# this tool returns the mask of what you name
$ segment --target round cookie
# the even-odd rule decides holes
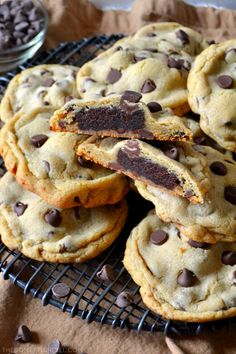
[[[208,171],[209,185],[209,189],[202,204],[192,204],[185,198],[168,194],[168,193],[150,185],[137,181],[135,183],[141,195],[146,199],[154,203],[156,209],[156,213],[163,221],[176,223],[181,230],[182,234],[196,241],[203,242],[214,243],[218,241],[231,242],[236,242],[236,236],[236,162],[229,157],[207,146],[194,145],[193,148],[205,156],[209,167]]]
[[[134,39],[141,39],[147,42],[151,42],[156,44],[158,51],[163,51],[161,52],[167,53],[172,50],[173,51],[184,51],[192,56],[196,56],[206,48],[209,44],[202,36],[201,34],[193,30],[178,23],[170,22],[161,22],[157,23],[152,23],[145,26],[138,30],[134,35]]]
[[[202,322],[226,318],[236,315],[236,244],[222,242],[212,245],[194,242],[181,235],[175,224],[162,222],[154,213],[150,213],[138,226],[134,228],[127,242],[124,260],[124,265],[136,283],[141,286],[140,291],[143,300],[148,308],[168,319],[195,322]]]
[[[62,106],[64,103],[72,97],[77,97],[78,95],[76,87],[76,80],[75,80],[78,69],[77,67],[67,65],[49,64],[42,64],[23,71],[14,77],[9,84],[0,105],[0,116],[2,121],[5,122],[11,118],[18,112],[27,112],[31,111],[33,106],[34,109],[44,107],[50,108],[55,110]]]
[[[140,39],[135,39],[128,37],[117,42],[114,46],[83,66],[79,71],[77,77],[77,85],[79,93],[85,100],[95,100],[105,96],[116,95],[121,95],[127,90],[131,90],[142,94],[142,101],[147,104],[151,102],[158,102],[164,108],[171,108],[178,115],[182,115],[190,109],[187,100],[187,78],[193,59],[189,54],[182,51],[176,51],[168,53],[158,52],[156,43],[151,40],[147,42]]]
[[[103,206],[91,209],[87,209],[82,207],[62,210],[63,209],[56,209],[36,195],[19,186],[11,174],[7,173],[0,181],[0,219],[1,239],[4,244],[11,249],[18,249],[25,255],[30,258],[40,261],[57,262],[63,263],[82,262],[95,257],[112,244],[112,243],[118,236],[125,223],[127,215],[127,205],[125,200],[111,206]]]
[[[216,45],[212,45],[201,53],[196,59],[193,67],[190,72],[188,79],[189,103],[193,111],[200,114],[200,125],[203,131],[224,148],[232,151],[236,151],[236,78],[235,70],[236,60],[236,40],[230,40]]]
[[[67,133],[57,133],[50,131],[50,118],[53,111],[47,108],[34,110],[29,113],[18,113],[9,121],[4,125],[0,133],[0,152],[5,162],[6,168],[13,174],[21,185],[40,196],[49,203],[61,208],[70,208],[77,205],[81,205],[85,207],[94,207],[107,204],[113,204],[121,200],[126,193],[128,188],[125,176],[111,171],[100,166],[86,162],[84,159],[77,159],[76,154],[77,146],[86,139],[86,135],[82,135]]]

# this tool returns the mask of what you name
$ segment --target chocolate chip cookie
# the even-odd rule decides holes
[[[0,135],[0,153],[4,159],[7,169],[14,175],[19,183],[29,190],[37,194],[51,204],[61,208],[70,208],[77,205],[81,205],[85,207],[93,207],[108,204],[113,204],[121,200],[126,193],[128,188],[125,176],[86,161],[82,158],[77,158],[76,153],[77,146],[86,139],[87,136],[68,133],[57,133],[50,131],[50,118],[53,112],[50,108],[41,108],[28,113],[18,113],[3,126]]]
[[[139,181],[135,182],[137,189],[144,198],[154,203],[156,209],[156,213],[163,221],[176,223],[181,230],[182,234],[198,242],[203,242],[214,243],[218,241],[231,242],[236,241],[236,182],[235,178],[236,172],[236,162],[229,157],[207,146],[194,145],[193,148],[204,156],[208,164],[210,188],[204,199],[204,204],[192,204],[185,198],[179,196],[171,195],[160,189]]]
[[[85,64],[79,71],[77,77],[77,85],[80,96],[86,100],[96,100],[105,96],[122,95],[127,89],[142,94],[142,101],[147,104],[154,102],[158,102],[164,108],[172,108],[176,115],[181,115],[189,110],[189,106],[187,100],[187,77],[192,64],[193,58],[189,53],[173,51],[169,53],[158,52],[155,42],[152,42],[151,38],[149,42],[139,39],[135,39],[128,37],[118,42],[111,48],[101,54],[93,60]]]
[[[232,151],[236,151],[236,79],[235,71],[236,57],[236,40],[230,40],[216,45],[212,45],[204,51],[197,57],[193,67],[190,72],[188,79],[189,103],[193,111],[201,115],[200,124],[202,130],[224,148]]]
[[[117,96],[108,98],[104,98],[98,101],[90,101],[73,100],[67,103],[65,106],[54,112],[51,122],[51,128],[56,131],[63,131],[102,136],[148,139],[153,140],[184,141],[192,139],[192,133],[185,120],[175,115],[168,109],[162,110],[161,105],[157,102],[151,102],[147,105],[142,102],[142,96],[140,93],[128,90],[121,97]]]
[[[50,64],[43,64],[23,71],[14,77],[10,82],[0,105],[0,116],[2,121],[5,122],[11,118],[18,112],[23,113],[27,113],[34,109],[44,107],[50,108],[54,110],[62,106],[65,102],[73,97],[78,97],[76,86],[76,80],[75,80],[78,68],[66,65]]]
[[[127,206],[125,200],[111,206],[101,206],[96,208],[88,209],[81,207],[77,207],[69,209],[62,209],[56,208],[39,197],[18,185],[12,174],[8,173],[0,180],[0,219],[1,239],[4,244],[11,249],[18,249],[25,255],[30,258],[42,261],[66,263],[77,262],[82,262],[88,259],[95,257],[108,247],[118,236],[125,222],[127,215]]]
[[[168,319],[195,322],[202,322],[226,318],[236,315],[236,244],[219,242],[213,245],[193,241],[184,237],[173,223],[166,223],[162,221],[153,213],[148,215],[138,226],[134,228],[127,242],[124,260],[124,265],[134,280],[140,287],[141,296],[148,308]]]
[[[158,148],[137,139],[127,140],[121,140],[114,138],[98,138],[94,136],[90,138],[78,146],[77,152],[79,156],[93,161],[103,166],[123,173],[135,180],[139,180],[145,183],[159,188],[171,194],[178,195],[187,198],[193,203],[203,203],[205,196],[209,189],[208,164],[207,158],[194,149],[191,144],[186,143],[172,144],[159,144]]]

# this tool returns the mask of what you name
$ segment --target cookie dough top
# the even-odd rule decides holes
[[[111,171],[100,166],[86,162],[76,157],[76,149],[79,144],[86,139],[86,135],[82,135],[67,133],[56,133],[51,131],[49,122],[52,114],[52,110],[45,108],[26,114],[19,113],[2,128],[0,137],[1,141],[0,151],[5,161],[6,167],[15,175],[18,182],[30,190],[39,195],[50,203],[64,208],[80,205],[90,207],[112,203],[114,203],[122,199],[127,189],[125,177],[114,173]]]
[[[47,260],[53,262],[63,262],[82,261],[97,255],[101,241],[105,249],[106,242],[111,243],[109,239],[113,240],[119,233],[124,224],[127,213],[126,205],[124,201],[112,206],[106,206],[90,209],[86,209],[82,207],[62,210],[51,205],[34,194],[21,187],[10,173],[6,173],[0,181],[0,221],[2,241],[11,249],[15,248],[20,249],[22,253],[34,259],[43,260]],[[103,239],[107,235],[108,239]]]
[[[118,42],[111,48],[83,66],[79,71],[77,77],[77,85],[80,96],[88,100],[97,99],[104,96],[115,95],[121,95],[127,90],[135,91],[142,94],[142,101],[147,104],[151,102],[156,101],[164,108],[168,107],[173,109],[176,113],[181,114],[189,110],[187,99],[186,82],[193,58],[185,52],[175,52],[167,53],[158,52],[155,44],[151,40],[147,42],[140,39],[135,39],[128,37]]]
[[[194,242],[180,235],[179,231],[174,224],[162,222],[155,214],[149,214],[132,232],[127,244],[127,250],[125,255],[124,264],[134,279],[141,287],[141,292],[143,299],[147,306],[168,318],[192,321],[211,320],[228,316],[236,313],[236,289],[235,285],[236,279],[236,243],[219,243],[212,245]]]
[[[213,243],[217,241],[224,241],[231,242],[236,241],[236,182],[235,178],[236,172],[236,164],[231,158],[209,147],[197,145],[193,147],[205,156],[209,167],[209,177],[210,187],[203,204],[191,204],[188,200],[178,196],[171,195],[152,186],[147,186],[140,182],[136,181],[136,186],[143,197],[153,202],[156,208],[156,212],[159,217],[166,221],[171,221],[178,224],[183,234],[197,241]]]
[[[23,71],[14,77],[9,84],[1,103],[0,110],[0,114],[1,120],[5,122],[14,116],[15,113],[20,112],[28,112],[33,109],[42,107],[46,107],[56,109],[62,106],[71,96],[76,97],[78,96],[76,88],[76,84],[75,80],[78,68],[66,65],[48,64],[43,64]]]
[[[226,149],[236,152],[236,75],[235,71],[236,63],[236,40],[230,40],[219,44],[212,45],[204,51],[198,56],[190,73],[188,79],[189,103],[193,111],[201,115],[200,124],[203,131],[214,139],[219,144]]]
[[[135,39],[141,39],[147,42],[151,41],[157,45],[158,50],[166,53],[170,51],[183,51],[193,56],[197,55],[204,49],[209,46],[208,42],[203,38],[201,34],[187,27],[185,27],[180,24],[172,22],[161,22],[147,25],[143,27],[136,32],[134,36]]]

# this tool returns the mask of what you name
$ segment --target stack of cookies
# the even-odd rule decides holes
[[[12,249],[18,249],[27,256],[40,261],[59,262],[67,263],[72,262],[82,262],[88,259],[95,257],[112,244],[119,234],[125,223],[127,216],[127,205],[123,199],[128,189],[125,177],[117,173],[84,160],[76,156],[76,150],[79,144],[86,140],[87,136],[68,133],[55,133],[50,130],[50,118],[55,110],[73,97],[77,97],[76,82],[76,76],[78,68],[70,66],[52,65],[42,65],[25,70],[13,78],[8,87],[2,100],[0,113],[3,126],[1,130],[0,151],[8,171],[0,180],[0,229],[2,242]]]
[[[134,180],[137,193],[154,204],[155,208],[133,230],[128,239],[123,264],[140,288],[140,293],[146,306],[167,318],[188,321],[207,321],[236,315],[236,164],[235,160],[236,144],[235,86],[236,44],[234,40],[218,44],[206,41],[200,34],[177,23],[159,23],[145,26],[132,36],[121,40],[108,50],[86,64],[76,72],[75,68],[55,66],[55,68],[36,67],[22,73],[12,80],[1,103],[1,117],[4,123],[1,133],[1,153],[9,173],[2,178],[1,184],[0,229],[3,242],[9,247],[16,247],[29,257],[54,261],[81,261],[95,256],[111,243],[123,226],[127,213],[126,204],[122,200],[128,189],[128,178]],[[68,75],[65,70],[72,70],[77,83],[71,78],[70,91],[67,87]]]

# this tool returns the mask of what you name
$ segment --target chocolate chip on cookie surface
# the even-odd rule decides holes
[[[207,248],[194,245],[180,232],[177,226],[170,222],[163,222],[152,210],[132,231],[128,239],[123,263],[133,279],[140,287],[140,292],[143,300],[149,309],[168,319],[192,322],[203,322],[235,316],[236,312],[236,293],[235,284],[236,256],[236,243],[219,242]],[[155,233],[169,236],[166,241],[158,245],[152,242],[152,237]]]
[[[125,223],[127,215],[127,206],[125,200],[113,205],[87,209],[82,207],[79,208],[79,217],[77,212],[74,208],[68,209],[56,209],[35,194],[28,191],[19,185],[11,174],[8,172],[0,179],[0,218],[1,240],[9,249],[17,249],[30,258],[42,261],[65,263],[82,262],[88,259],[95,257],[108,247],[118,236]],[[63,297],[68,295],[68,288],[58,283],[53,288],[53,294],[58,297]]]

